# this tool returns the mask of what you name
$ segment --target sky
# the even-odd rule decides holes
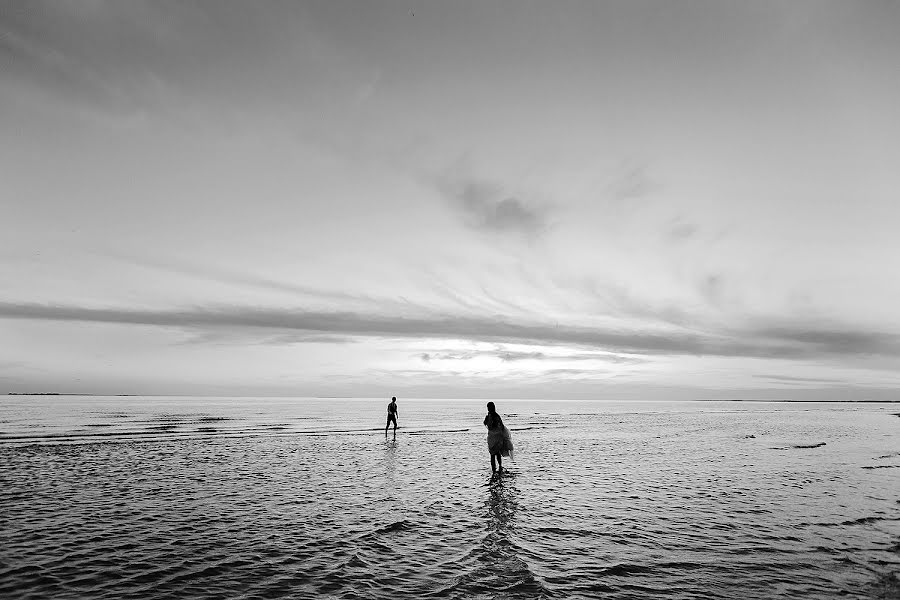
[[[900,400],[900,146],[900,3],[889,1],[453,1],[26,1],[0,5],[0,392],[483,398]]]

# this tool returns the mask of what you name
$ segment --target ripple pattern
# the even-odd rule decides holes
[[[896,470],[876,467],[900,466],[899,421],[879,407],[822,410],[748,409],[700,403],[663,410],[612,409],[600,403],[542,404],[506,401],[518,455],[505,475],[492,478],[477,404],[449,404],[429,408],[442,418],[400,430],[395,438],[362,428],[343,427],[341,418],[311,430],[257,431],[257,423],[241,431],[239,410],[224,415],[198,411],[141,416],[141,423],[180,426],[186,420],[216,428],[232,423],[234,435],[216,436],[200,430],[175,438],[134,437],[131,433],[59,443],[10,440],[0,444],[0,592],[1,598],[622,598],[898,598],[900,563],[900,508]],[[293,416],[263,411],[263,421],[295,423]],[[119,420],[135,416],[123,408]],[[255,403],[240,410],[262,410]]]

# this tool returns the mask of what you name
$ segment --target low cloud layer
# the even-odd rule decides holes
[[[351,337],[431,339],[439,338],[504,343],[523,343],[577,347],[632,354],[677,355],[776,358],[805,358],[862,355],[900,356],[900,336],[885,333],[824,329],[761,328],[753,331],[734,331],[729,334],[680,330],[663,333],[595,327],[579,327],[483,316],[436,314],[430,317],[409,318],[389,315],[245,307],[212,307],[172,310],[114,309],[28,303],[0,303],[0,318],[108,323],[170,327],[199,331],[230,329],[272,330],[277,333],[306,332]]]

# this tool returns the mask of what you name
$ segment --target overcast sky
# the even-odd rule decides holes
[[[6,1],[0,11],[0,391],[467,397],[893,399],[900,382],[900,3],[889,1],[422,2]]]

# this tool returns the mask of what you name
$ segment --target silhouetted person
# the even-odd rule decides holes
[[[496,412],[494,402],[488,402],[487,407],[488,413],[484,420],[484,425],[488,428],[487,441],[488,448],[491,458],[492,472],[503,472],[502,461],[502,456],[509,456],[513,449],[513,446],[509,429],[504,425],[500,415]]]
[[[396,397],[392,397],[392,401],[388,404],[387,411],[387,420],[385,430],[385,435],[387,435],[388,429],[392,421],[393,422],[394,432],[396,435],[396,430],[398,426],[397,422],[398,410],[396,402]]]

